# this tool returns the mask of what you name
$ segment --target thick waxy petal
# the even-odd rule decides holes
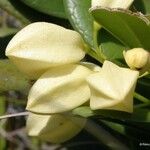
[[[27,74],[31,78],[35,79],[37,78],[49,68],[55,66],[63,65],[80,61],[85,55],[84,49],[84,45],[83,41],[81,37],[77,32],[70,30],[64,28],[60,26],[54,24],[42,22],[39,22],[28,25],[19,32],[15,35],[8,45],[6,51],[6,55],[17,65],[20,70]]]
[[[90,103],[90,107],[95,110],[96,109],[111,109],[124,111],[131,112],[133,111],[133,94],[135,87],[136,83],[139,73],[138,71],[134,71],[126,68],[122,68],[108,61],[105,61],[103,65],[102,69],[99,73],[91,74],[87,79],[88,82],[91,89],[91,96]]]
[[[74,117],[59,115],[60,114],[52,115],[41,115],[33,114],[31,113],[28,118],[27,121],[27,132],[29,136],[35,136],[43,140],[45,140],[54,143],[61,143],[66,141],[70,139],[76,135],[83,129],[86,122],[86,119],[84,118]]]
[[[114,8],[121,8],[125,9],[129,8],[131,4],[132,4],[134,0],[92,0],[92,7],[97,6],[105,7]]]
[[[41,76],[33,86],[30,91],[29,94],[27,106],[27,110],[34,112],[41,113],[51,114],[52,113],[57,113],[67,111],[75,108],[81,105],[90,99],[90,90],[87,83],[85,78],[89,75],[92,71],[85,67],[80,65],[67,65],[59,67],[53,68],[49,70]]]

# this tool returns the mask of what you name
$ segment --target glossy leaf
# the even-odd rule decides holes
[[[39,0],[21,0],[22,2],[26,4],[32,8],[36,9],[38,11],[45,13],[45,14],[52,15],[57,17],[66,18],[65,10],[64,9],[63,0],[41,0],[43,1]]]
[[[75,30],[77,30],[82,36],[85,41],[91,46],[93,46],[93,21],[92,17],[89,12],[89,8],[91,7],[91,0],[64,0],[65,8],[66,12],[71,23]]]
[[[127,47],[126,47],[119,41],[105,30],[103,29],[101,29],[98,35],[100,46],[99,44],[99,49],[106,59],[112,61],[122,61],[123,59],[123,50],[128,49]]]
[[[129,47],[131,48],[138,47],[142,47],[147,50],[149,50],[150,48],[150,41],[149,43],[150,35],[150,23],[148,19],[142,15],[140,14],[134,14],[129,11],[117,10],[118,9],[94,8],[96,9],[92,9],[91,12],[96,21],[99,23],[107,30],[124,44]]]

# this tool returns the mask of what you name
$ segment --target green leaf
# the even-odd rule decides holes
[[[64,9],[63,0],[21,0],[22,2],[26,4],[32,8],[36,9],[38,11],[42,12],[46,14],[55,16],[57,17],[66,18],[65,10]]]
[[[75,30],[77,30],[81,35],[85,41],[86,42],[87,42],[92,48],[94,44],[93,43],[93,19],[89,12],[89,9],[91,5],[91,0],[64,0],[65,9],[69,19],[71,23]]]
[[[134,6],[136,10],[143,13],[144,14],[150,14],[150,0],[134,0],[133,6]]]
[[[30,86],[29,83],[29,82],[25,76],[21,73],[18,70],[9,60],[5,59],[6,60],[0,60],[0,92],[2,92],[12,90],[17,90],[19,91],[24,90],[22,91],[28,90]]]
[[[98,36],[99,38],[100,48],[99,48],[101,51],[102,55],[104,55],[107,60],[114,61],[123,61],[124,57],[123,59],[123,50],[128,49],[127,47],[126,47],[119,41],[105,30],[103,29],[101,29]]]
[[[130,114],[130,113],[123,112],[119,111],[109,110],[105,110],[103,109],[94,111],[89,108],[91,107],[85,106],[81,107],[79,107],[73,110],[72,113],[75,115],[79,115],[83,117],[92,117],[92,116],[97,118],[104,119],[119,120],[123,122],[127,122],[142,123],[142,122],[145,123],[150,123],[150,110],[146,109],[135,109],[133,113]]]
[[[125,45],[131,48],[138,47],[142,47],[147,50],[149,50],[150,48],[150,41],[149,43],[150,35],[150,23],[148,19],[142,15],[140,14],[136,14],[132,13],[129,11],[125,10],[121,10],[104,8],[93,8],[91,11],[92,14],[96,21],[99,23],[107,30],[118,39]]]

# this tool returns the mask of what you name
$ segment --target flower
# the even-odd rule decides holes
[[[133,108],[133,94],[138,76],[138,71],[134,71],[126,68],[122,68],[108,61],[105,61],[102,68],[94,64],[80,61],[85,55],[84,48],[84,43],[81,37],[78,33],[50,23],[38,22],[27,26],[14,36],[8,45],[6,50],[6,54],[16,65],[20,70],[28,75],[30,79],[38,79],[36,81],[30,90],[28,97],[27,108],[31,113],[28,118],[27,123],[27,131],[30,136],[38,136],[43,139],[49,139],[49,141],[56,143],[64,142],[78,133],[83,127],[86,121],[85,119],[80,120],[79,118],[73,117],[67,118],[62,114],[90,101],[90,105],[91,109],[111,109],[132,112]],[[81,122],[81,126],[77,127],[77,123]]]
[[[85,126],[86,120],[85,118],[76,117],[72,116],[68,116],[60,114],[50,115],[42,115],[30,113],[28,117],[26,125],[27,125],[27,129],[28,135],[33,136],[35,136],[42,140],[48,141],[54,143],[61,143],[66,141],[78,134],[83,128]]]
[[[125,50],[123,53],[125,60],[129,67],[132,69],[145,71],[150,70],[150,53],[142,48],[135,48],[131,49],[125,52]]]
[[[84,44],[80,34],[74,31],[66,29],[60,26],[54,24],[43,22],[36,22],[38,23],[33,23],[27,26],[17,33],[9,43],[6,49],[6,56],[8,56],[10,60],[12,60],[20,70],[26,74],[32,79],[36,79],[40,77],[46,70],[52,67],[79,62],[85,55],[84,49]]]
[[[95,110],[98,109],[108,109],[124,111],[128,112],[132,112],[133,110],[133,92],[134,92],[137,79],[138,79],[139,73],[138,71],[133,71],[129,69],[120,67],[108,61],[105,61],[102,68],[100,72],[92,74],[87,77],[87,81],[89,84],[91,91],[90,105],[91,109]]]
[[[115,8],[119,8],[126,9],[130,7],[134,0],[92,0],[91,3],[92,7],[99,6],[104,7]]]
[[[88,75],[92,73],[92,71],[86,67],[85,67],[81,65],[69,64],[71,65],[59,66],[61,67],[52,68],[43,74],[35,83],[31,89],[29,93],[27,106],[27,110],[38,113],[43,113],[47,114],[58,113],[68,111],[73,109],[83,104],[89,100],[90,96],[90,90],[87,83],[85,79]]]

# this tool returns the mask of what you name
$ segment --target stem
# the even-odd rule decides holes
[[[21,113],[17,113],[11,114],[0,116],[0,121],[2,119],[6,119],[11,117],[24,116],[28,115],[30,113],[28,112],[19,112]]]
[[[134,97],[138,100],[144,103],[149,103],[150,101],[149,99],[135,92],[134,93]]]
[[[86,126],[85,127],[85,128],[88,132],[92,134],[99,140],[103,143],[107,145],[109,148],[114,149],[129,150],[129,148],[123,143],[114,136],[107,131],[103,128],[97,124],[93,121],[89,119],[87,122]]]
[[[150,106],[150,102],[147,103],[139,104],[138,104],[134,106],[135,109],[145,107]]]
[[[148,73],[150,72],[145,72],[145,73],[139,76],[139,78],[142,78],[150,74]]]

